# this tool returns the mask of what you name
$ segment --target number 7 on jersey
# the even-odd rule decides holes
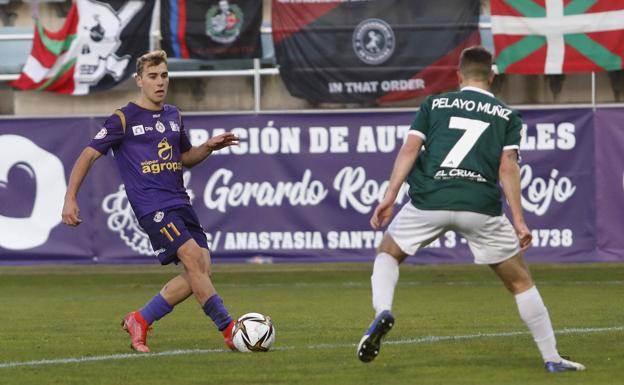
[[[442,167],[454,168],[458,166],[474,146],[479,138],[491,123],[478,120],[459,117],[450,117],[449,125],[449,129],[458,129],[466,131],[451,149],[444,160],[441,164]]]

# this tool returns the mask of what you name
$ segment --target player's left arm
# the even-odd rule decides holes
[[[231,146],[239,144],[239,137],[233,133],[227,132],[222,134],[215,136],[198,146],[193,146],[181,154],[181,161],[184,167],[190,168],[200,163],[208,157],[213,152]]]
[[[521,203],[521,195],[520,172],[518,161],[518,151],[515,149],[507,149],[502,152],[500,161],[499,172],[499,177],[502,188],[504,194],[511,212],[512,222],[519,239],[521,248],[523,251],[527,249],[531,246],[532,236],[524,218]]]
[[[510,118],[509,123],[506,128],[505,139],[499,166],[499,177],[502,189],[511,212],[512,222],[517,234],[523,251],[531,246],[532,238],[531,233],[524,219],[521,202],[521,192],[519,158],[519,151],[522,133],[522,123],[520,113],[514,109]]]

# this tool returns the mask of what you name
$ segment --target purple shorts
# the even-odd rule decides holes
[[[177,264],[180,260],[177,256],[177,249],[190,239],[194,239],[203,248],[208,248],[206,236],[192,207],[188,205],[180,205],[153,212],[140,218],[139,222],[142,228],[148,235],[155,253],[162,265],[165,265],[173,262]]]

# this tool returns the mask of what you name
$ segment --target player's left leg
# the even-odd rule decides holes
[[[489,265],[500,278],[510,293],[514,295],[520,316],[529,329],[545,363],[546,370],[550,372],[575,371],[586,370],[582,364],[567,360],[560,356],[557,349],[555,336],[548,311],[532,279],[527,265],[524,260],[522,253],[518,253],[513,257],[497,264]]]
[[[222,299],[216,291],[210,277],[210,271],[211,267],[208,249],[204,247],[200,247],[194,239],[190,239],[178,249],[178,257],[183,264],[188,275],[188,280],[194,295],[204,311],[206,315],[210,317],[219,330],[223,333],[226,345],[231,349],[232,347],[228,332],[233,328],[234,321],[225,307]]]
[[[529,329],[539,349],[549,371],[560,371],[550,369],[554,364],[558,369],[571,370],[585,370],[582,365],[562,359],[557,351],[555,338],[548,312],[537,289],[534,284],[528,267],[524,260],[515,230],[507,218],[503,215],[495,217],[472,212],[457,212],[454,221],[454,226],[468,241],[469,246],[475,258],[476,264],[488,264],[500,278],[506,287],[515,297],[520,316]]]

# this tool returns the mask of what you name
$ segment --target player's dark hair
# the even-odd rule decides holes
[[[460,57],[459,65],[459,69],[462,75],[466,78],[482,81],[487,81],[491,73],[493,60],[493,56],[487,49],[482,46],[472,46],[463,50]]]
[[[147,53],[141,56],[137,59],[136,66],[136,73],[139,77],[142,75],[144,68],[151,66],[156,66],[164,62],[167,65],[167,56],[165,51],[161,50],[155,50]]]

